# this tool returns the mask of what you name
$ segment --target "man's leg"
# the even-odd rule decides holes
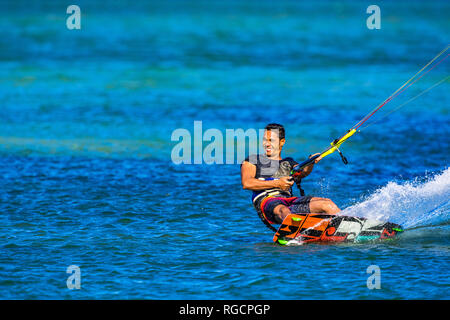
[[[317,197],[313,197],[309,200],[309,213],[318,213],[336,214],[341,211],[333,201],[329,199]],[[292,213],[288,206],[282,204],[278,204],[273,210],[274,215],[277,217],[280,222],[282,222],[286,216]],[[304,204],[308,207],[308,202]],[[308,213],[308,212],[297,212],[300,213]],[[305,209],[303,210],[299,209],[302,211],[306,211]]]
[[[326,198],[312,197],[309,203],[309,213],[319,213],[336,214],[341,211],[334,202]],[[274,208],[273,212],[276,217],[282,222],[287,215],[291,214],[291,210],[286,205],[280,204]],[[302,213],[308,213],[306,212],[299,212]]]
[[[273,212],[276,217],[282,222],[286,216],[287,216],[292,213],[291,212],[289,208],[286,205],[280,204],[274,208]]]
[[[329,199],[325,198],[313,197],[310,202],[309,204],[311,213],[319,213],[336,214],[341,211],[334,202]]]

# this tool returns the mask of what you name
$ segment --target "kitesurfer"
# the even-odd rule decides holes
[[[301,180],[310,174],[314,165],[326,156],[336,151],[340,154],[342,161],[347,164],[347,160],[339,149],[341,144],[357,132],[362,131],[361,126],[365,123],[379,110],[389,102],[449,57],[450,53],[438,60],[450,47],[450,44],[385,100],[339,138],[334,140],[328,148],[321,153],[314,154],[307,160],[299,164],[291,158],[281,158],[281,151],[285,143],[285,131],[283,126],[279,124],[270,124],[265,127],[263,142],[265,154],[252,155],[245,159],[241,165],[241,181],[244,189],[253,191],[252,201],[262,221],[272,230],[277,231],[271,224],[280,223],[291,213],[318,213],[337,214],[341,210],[329,199],[309,196],[305,196],[300,184]],[[447,81],[448,75],[445,78],[393,110],[388,115],[441,83]],[[300,189],[301,197],[292,197],[292,186],[295,182]],[[365,128],[372,124],[368,124]]]
[[[314,164],[320,161],[322,157],[318,157],[314,162],[292,176],[291,171],[298,163],[290,157],[284,158],[281,157],[281,152],[285,142],[285,130],[283,126],[279,124],[273,123],[266,126],[264,133],[263,140],[264,154],[251,155],[245,159],[241,165],[241,180],[243,189],[253,191],[252,202],[262,221],[272,229],[271,224],[279,224],[283,221],[285,217],[291,213],[319,213],[336,214],[341,210],[330,199],[310,196],[305,196],[300,184],[301,180],[307,176],[312,172]],[[292,188],[295,181],[300,190],[302,196],[298,197],[293,196]]]

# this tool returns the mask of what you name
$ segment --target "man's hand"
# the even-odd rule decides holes
[[[319,158],[315,159],[314,164],[318,163],[322,158],[323,157],[317,157]],[[319,153],[315,153],[317,154],[310,155],[309,158],[311,158],[315,156],[321,154]]]
[[[290,176],[287,176],[279,178],[278,183],[278,188],[282,189],[283,190],[289,190],[292,186],[294,184],[294,180]]]
[[[315,162],[313,163],[312,163],[304,168],[303,171],[303,175],[301,176],[305,177],[309,175],[312,171],[314,166],[314,164],[318,163],[322,158],[323,157],[319,157],[313,161]],[[316,153],[314,154],[309,156],[309,158],[311,158],[315,156],[320,154],[321,153]]]

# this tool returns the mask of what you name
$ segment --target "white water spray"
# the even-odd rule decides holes
[[[377,190],[363,201],[347,208],[342,211],[341,215],[359,216],[377,220],[394,222],[399,224],[406,228],[410,228],[426,226],[448,224],[450,219],[450,167],[439,173],[434,175],[425,182],[420,183],[415,181],[401,184],[394,182],[390,182],[385,186]]]

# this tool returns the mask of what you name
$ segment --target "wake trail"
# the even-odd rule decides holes
[[[342,215],[358,216],[372,219],[397,223],[408,229],[420,227],[439,226],[450,224],[450,168],[447,168],[443,171],[426,177],[426,182],[419,182],[416,180],[402,183],[390,182],[385,186],[377,190],[360,202],[347,208],[342,211]]]

